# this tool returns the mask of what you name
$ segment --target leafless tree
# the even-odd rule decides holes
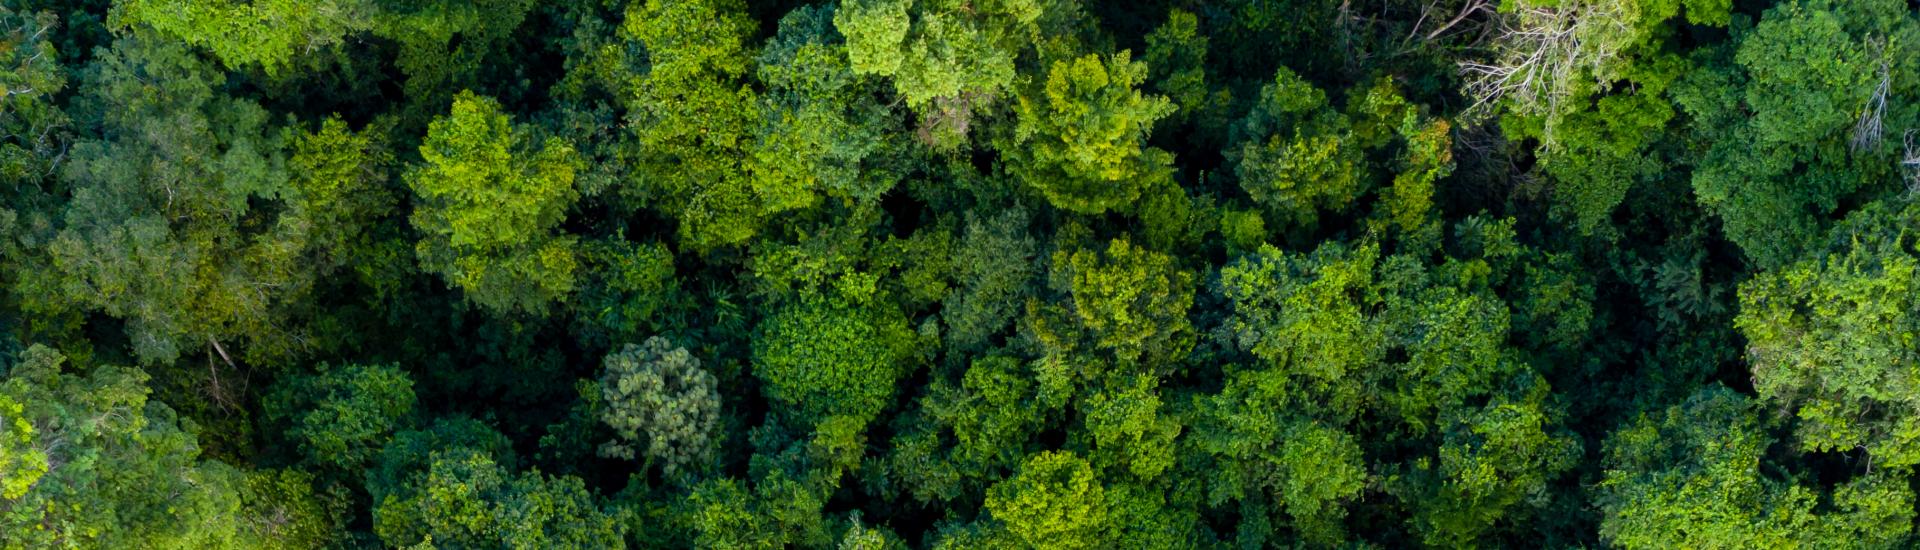
[[[1856,123],[1850,143],[1851,148],[1857,152],[1873,148],[1881,143],[1883,131],[1883,119],[1887,106],[1887,100],[1890,89],[1890,63],[1885,54],[1886,44],[1884,40],[1872,40],[1881,53],[1878,69],[1879,79],[1868,100],[1866,107],[1863,111],[1860,120]]]
[[[1574,0],[1550,7],[1524,5],[1500,18],[1499,30],[1492,41],[1495,54],[1488,61],[1466,61],[1459,64],[1466,81],[1464,92],[1475,102],[1468,110],[1469,117],[1490,115],[1493,106],[1504,100],[1518,112],[1532,114],[1552,113],[1572,95],[1576,78],[1591,77],[1603,83],[1612,79],[1608,66],[1624,47],[1632,43],[1632,31],[1623,3],[1613,0]],[[1550,124],[1543,145],[1552,145]]]
[[[1900,165],[1907,171],[1908,179],[1908,192],[1910,197],[1920,197],[1920,145],[1916,144],[1915,136],[1920,130],[1910,129],[1904,133],[1904,153]]]

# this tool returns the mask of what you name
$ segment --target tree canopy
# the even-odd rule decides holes
[[[1920,6],[1905,0],[1249,0],[1123,2],[1107,0],[0,0],[0,549],[452,548],[1143,549],[1306,548],[1920,548]]]

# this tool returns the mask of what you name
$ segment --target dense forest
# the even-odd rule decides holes
[[[0,548],[1048,548],[1911,548],[1920,540],[1920,1],[1893,0],[0,0]]]

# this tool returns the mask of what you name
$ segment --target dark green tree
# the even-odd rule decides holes
[[[346,365],[336,368],[322,362],[311,375],[298,375],[282,380],[265,400],[266,416],[284,424],[284,437],[297,445],[308,463],[356,474],[367,466],[389,437],[408,422],[416,403],[412,380],[406,373],[391,365]]]
[[[313,212],[287,202],[300,193],[288,183],[283,134],[268,128],[268,114],[257,105],[218,92],[225,76],[179,45],[136,33],[102,52],[78,100],[82,122],[101,136],[75,144],[61,170],[72,198],[63,209],[58,233],[46,247],[50,265],[23,273],[20,285],[28,309],[55,314],[70,309],[100,312],[123,320],[131,348],[143,362],[168,362],[191,350],[208,348],[232,361],[220,341],[245,340],[248,357],[273,358],[302,348],[301,328],[289,320],[288,304],[301,300],[317,273],[301,267],[311,246],[303,227]]]

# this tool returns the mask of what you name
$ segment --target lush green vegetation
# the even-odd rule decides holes
[[[1147,0],[0,0],[0,548],[431,548],[1914,548],[1920,541],[1920,6],[1908,0]]]

